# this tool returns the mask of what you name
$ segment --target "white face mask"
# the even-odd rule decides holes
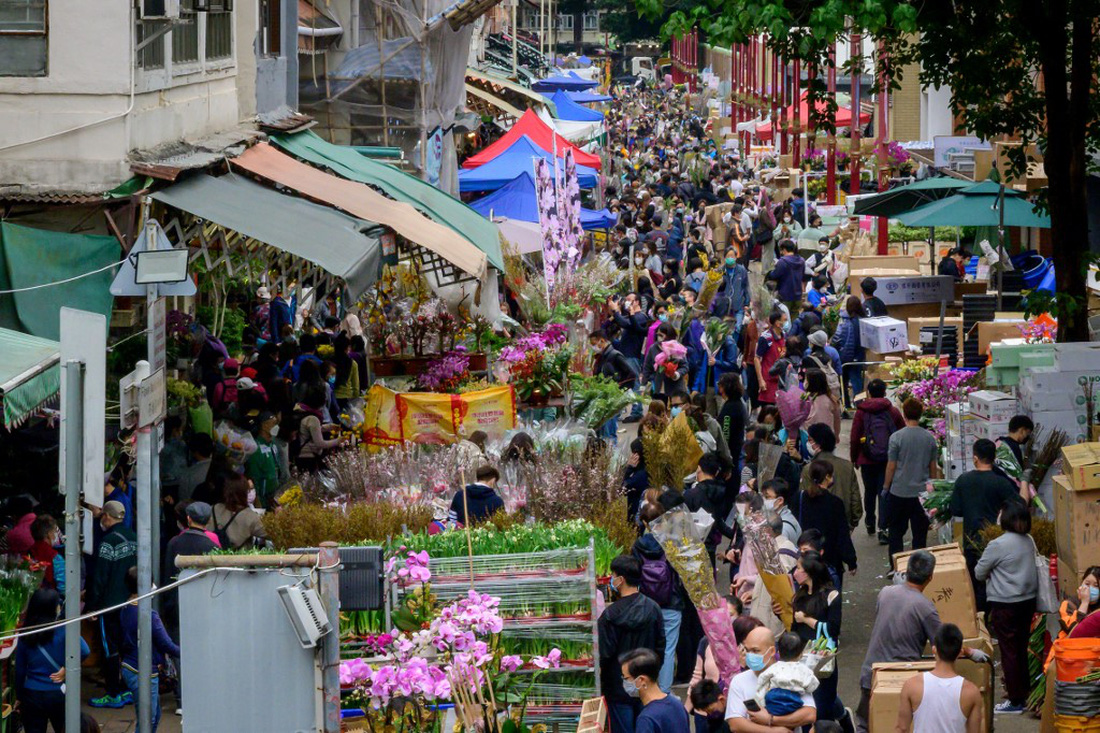
[[[277,436],[279,431],[279,427],[280,426],[276,425],[270,429],[270,434],[273,438]]]
[[[254,505],[256,498],[256,492],[254,488],[250,489],[247,495],[247,501],[248,505]]]
[[[764,505],[766,509],[770,511],[774,511],[775,507],[776,499],[764,499]]]
[[[636,257],[635,260],[635,264],[639,266],[643,265],[644,261],[644,258],[640,257]]]
[[[819,244],[818,247],[818,251],[823,254],[828,252],[830,248],[828,244]]]

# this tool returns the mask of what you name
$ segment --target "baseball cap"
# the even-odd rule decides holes
[[[256,385],[254,381],[250,378],[246,377],[242,377],[237,380],[237,388],[239,391],[243,391],[255,389]]]
[[[272,297],[269,290],[266,286],[262,286],[257,289],[256,293],[257,297],[263,300],[270,300]]]
[[[200,524],[205,524],[209,522],[212,514],[212,508],[207,502],[196,501],[189,504],[185,510],[188,518]]]
[[[103,507],[103,512],[113,519],[120,520],[124,519],[126,515],[126,508],[121,502],[112,500],[105,503]]]

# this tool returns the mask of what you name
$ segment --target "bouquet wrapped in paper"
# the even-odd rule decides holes
[[[751,548],[761,582],[767,589],[772,599],[780,607],[779,618],[789,630],[793,621],[793,610],[791,606],[794,590],[791,578],[780,560],[777,544],[763,513],[759,512],[750,512],[739,519],[748,546]]]
[[[787,428],[789,435],[794,435],[808,419],[812,406],[801,387],[795,382],[789,389],[776,391],[776,405],[780,413],[783,425]]]
[[[717,591],[714,579],[714,568],[703,542],[710,530],[712,519],[706,512],[691,513],[682,505],[664,514],[650,525],[650,529],[663,547],[668,560],[679,576],[691,600],[698,610],[701,624],[710,644],[724,680],[728,680],[740,670],[737,646],[726,602]]]

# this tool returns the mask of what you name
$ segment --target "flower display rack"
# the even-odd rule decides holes
[[[536,653],[558,648],[563,652],[560,668],[544,674],[532,688],[526,712],[527,724],[543,723],[551,730],[556,722],[561,733],[575,732],[584,699],[600,696],[597,618],[597,584],[594,543],[590,541],[588,547],[503,555],[476,555],[472,557],[432,558],[428,566],[432,572],[431,591],[442,604],[463,597],[472,588],[500,598],[499,611],[505,622],[499,641],[506,653]],[[392,608],[401,598],[402,588],[392,584],[388,590]]]

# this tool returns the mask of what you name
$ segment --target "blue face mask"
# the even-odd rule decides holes
[[[1090,604],[1095,603],[1100,600],[1100,587],[1092,586],[1089,589],[1089,594]]]
[[[668,321],[668,317],[667,313],[660,313],[658,316],[658,320],[663,323]]]
[[[335,385],[336,381],[336,377],[335,376],[331,376],[327,378],[327,381],[329,385]]]
[[[766,667],[764,654],[749,652],[745,656],[747,666],[753,671],[759,673]]]
[[[670,413],[673,418],[679,415],[682,411],[682,406],[675,406],[670,409]]]
[[[789,318],[784,324],[782,328],[782,331],[784,334],[789,333],[791,327],[791,323]]]
[[[623,679],[623,686],[624,690],[628,696],[633,697],[638,697],[639,693],[638,689],[635,683],[631,680],[627,680]]]

